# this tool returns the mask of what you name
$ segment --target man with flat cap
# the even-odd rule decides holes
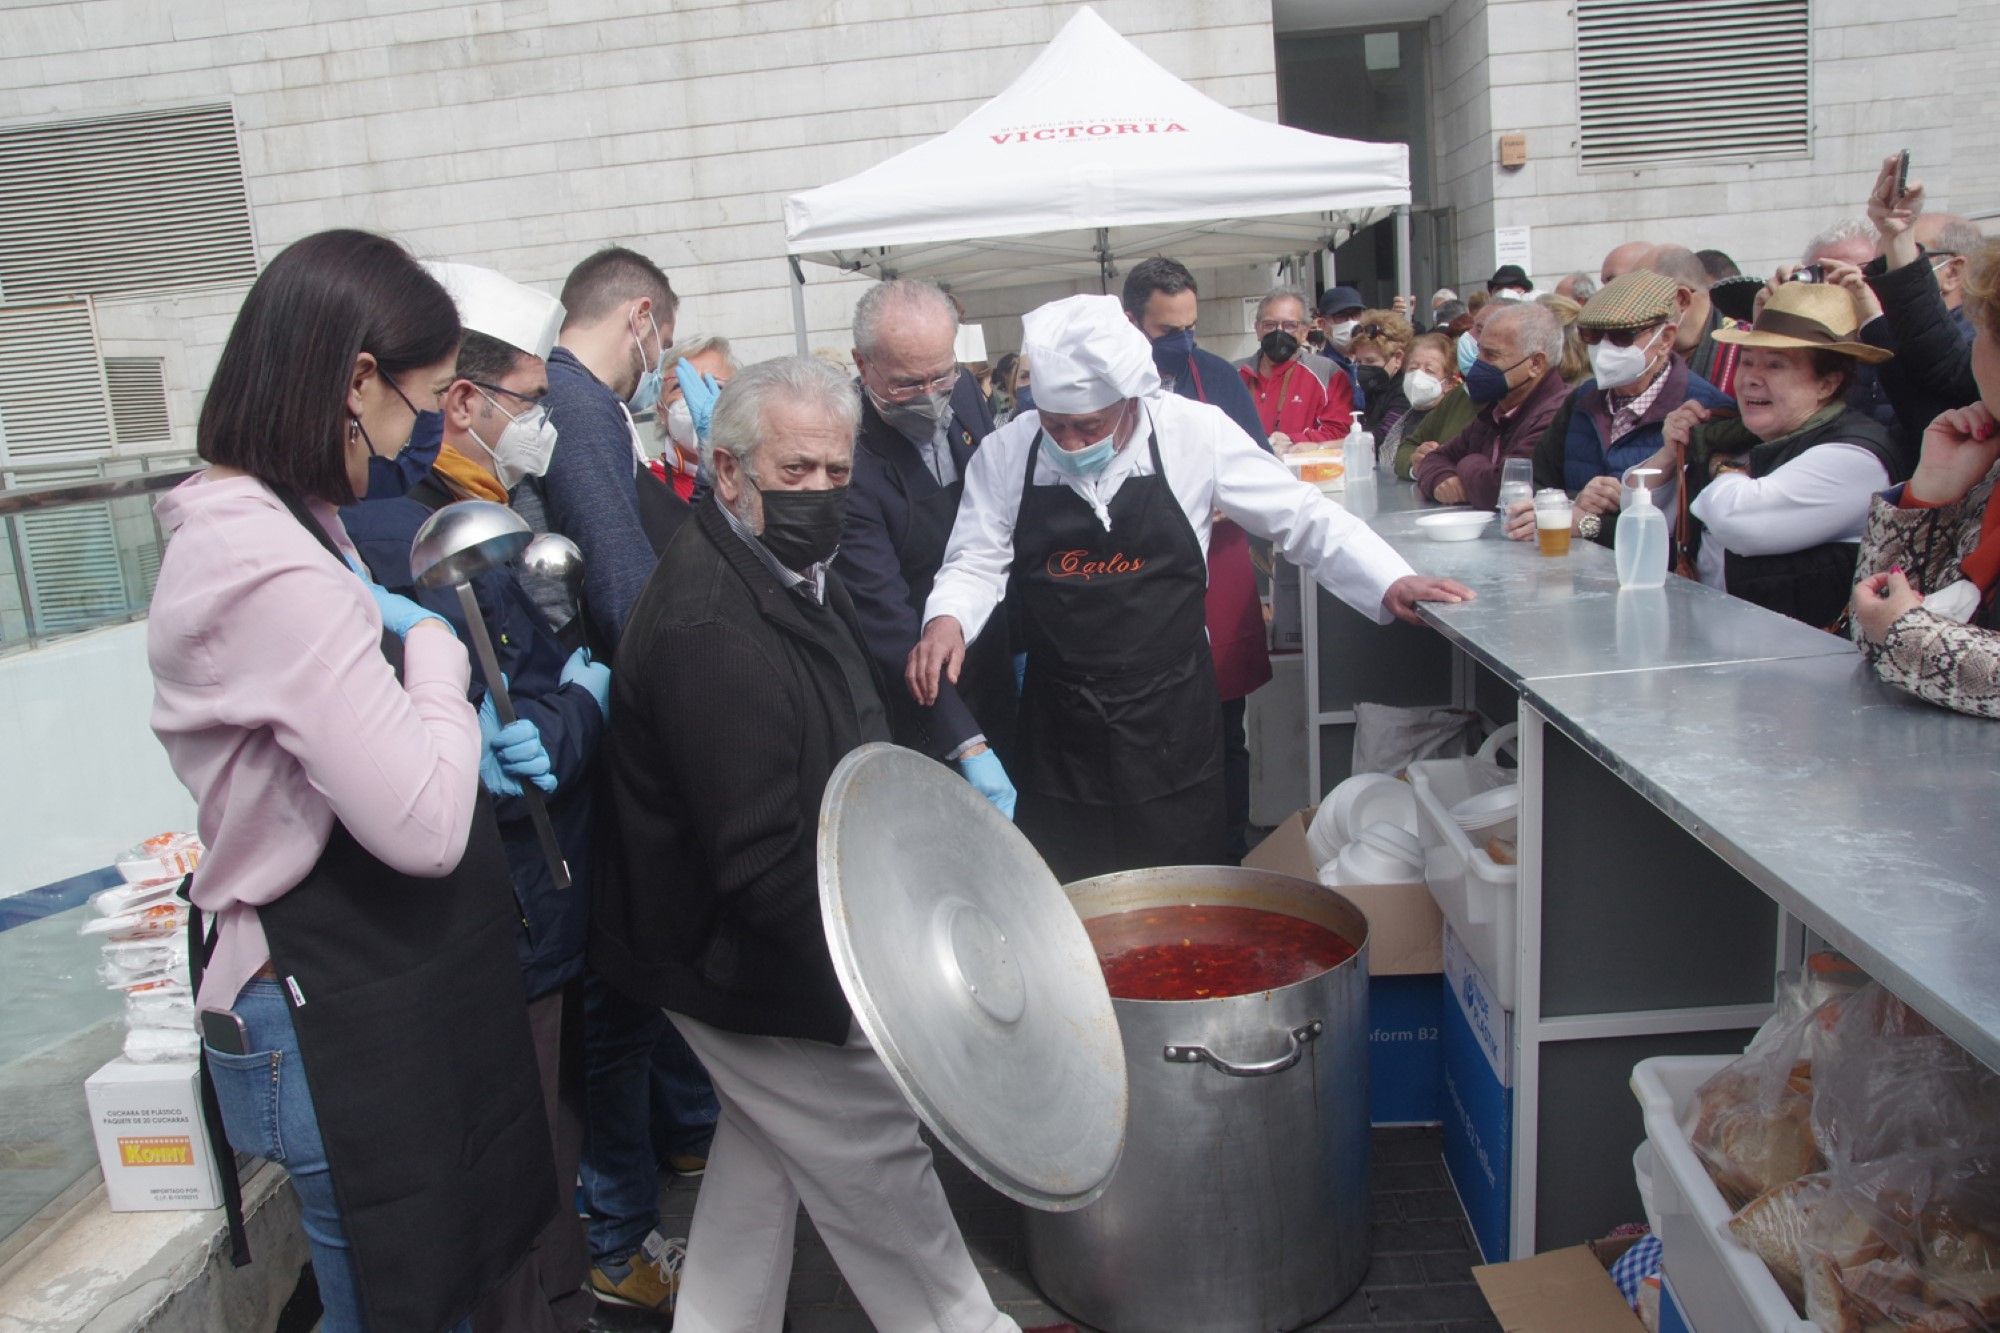
[[[936,697],[940,678],[953,679],[1004,594],[1017,598],[1028,665],[1016,728],[1017,821],[1062,881],[1151,864],[1218,864],[1226,846],[1220,716],[1205,623],[1206,550],[1215,513],[1229,517],[1377,622],[1417,619],[1418,601],[1468,601],[1473,593],[1452,581],[1417,575],[1380,537],[1252,442],[1220,408],[1163,392],[1148,344],[1113,297],[1084,295],[1046,304],[1023,319],[1023,354],[1035,368],[1036,407],[995,432],[972,458],[949,548],[924,610],[925,630],[906,667],[907,684],[920,703]]]
[[[1608,546],[1613,545],[1626,471],[1646,463],[1662,445],[1665,419],[1690,399],[1711,410],[1732,408],[1732,399],[1691,369],[1676,347],[1681,313],[1675,279],[1643,268],[1623,273],[1593,295],[1584,306],[1576,325],[1588,350],[1593,376],[1568,394],[1534,451],[1535,488],[1561,488],[1573,496],[1573,534]],[[1517,506],[1507,520],[1507,534],[1517,540],[1535,540],[1533,508]],[[1672,514],[1677,506],[1679,477],[1657,477],[1650,484],[1655,504]]]

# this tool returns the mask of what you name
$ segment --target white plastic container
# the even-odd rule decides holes
[[[1732,1214],[1680,1127],[1681,1115],[1700,1086],[1736,1056],[1655,1057],[1637,1064],[1630,1083],[1641,1106],[1651,1161],[1650,1179],[1641,1191],[1649,1193],[1657,1232],[1663,1244],[1663,1268],[1695,1333],[1817,1333],[1814,1323],[1799,1316],[1763,1261],[1728,1235],[1726,1224]]]
[[[1631,502],[1620,514],[1614,536],[1615,567],[1621,590],[1657,589],[1663,586],[1667,570],[1667,528],[1664,514],[1654,505],[1647,478],[1657,475],[1658,469],[1634,469],[1628,474],[1637,478]]]
[[[1472,758],[1419,761],[1408,766],[1408,778],[1416,795],[1419,839],[1424,844],[1424,877],[1440,910],[1475,963],[1488,979],[1502,1008],[1511,1012],[1517,1007],[1519,984],[1517,947],[1518,867],[1498,863],[1453,819],[1451,808],[1468,798],[1514,781],[1513,773],[1498,768],[1493,757],[1517,732],[1512,725],[1495,732]]]

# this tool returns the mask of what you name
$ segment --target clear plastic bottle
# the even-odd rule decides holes
[[[1614,541],[1615,564],[1621,589],[1651,589],[1663,587],[1667,572],[1667,530],[1665,516],[1653,503],[1646,479],[1659,475],[1658,469],[1634,469],[1629,475],[1635,478],[1632,500],[1618,517]]]
[[[1343,475],[1353,479],[1372,474],[1376,464],[1376,444],[1372,434],[1357,424],[1342,442]]]

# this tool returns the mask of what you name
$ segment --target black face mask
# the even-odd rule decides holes
[[[1259,345],[1263,355],[1276,365],[1290,361],[1297,352],[1300,345],[1298,339],[1292,334],[1282,329],[1275,329],[1261,337]]]
[[[1358,384],[1367,398],[1371,399],[1386,392],[1391,378],[1386,370],[1380,366],[1360,365],[1356,370]]]
[[[822,490],[758,490],[762,498],[764,526],[759,538],[774,557],[787,568],[800,573],[831,557],[838,547],[844,523],[848,488],[843,486]]]

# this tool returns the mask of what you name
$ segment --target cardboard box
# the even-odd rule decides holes
[[[1441,1117],[1443,987],[1441,977],[1443,920],[1426,886],[1422,884],[1343,886],[1337,891],[1354,903],[1370,921],[1370,1121],[1376,1125],[1438,1123]],[[1314,812],[1311,808],[1292,814],[1242,861],[1246,867],[1317,879],[1305,833]]]
[[[1443,918],[1426,884],[1342,885],[1337,891],[1360,908],[1369,920],[1370,972],[1371,977],[1440,973],[1444,969],[1441,949]],[[1318,872],[1305,834],[1316,808],[1308,808],[1291,815],[1243,859],[1242,865],[1316,881]]]
[[[201,1118],[198,1065],[191,1062],[137,1064],[118,1056],[86,1079],[85,1090],[111,1211],[207,1210],[221,1206],[215,1160]]]
[[[1499,1006],[1490,984],[1447,926],[1444,940],[1445,1000],[1441,1031],[1443,1074],[1443,1158],[1485,1260],[1496,1264],[1510,1257],[1512,1109],[1512,1016]]]
[[[1643,1326],[1627,1305],[1602,1261],[1588,1245],[1579,1245],[1508,1263],[1475,1266],[1472,1273],[1504,1333],[1641,1333]]]

